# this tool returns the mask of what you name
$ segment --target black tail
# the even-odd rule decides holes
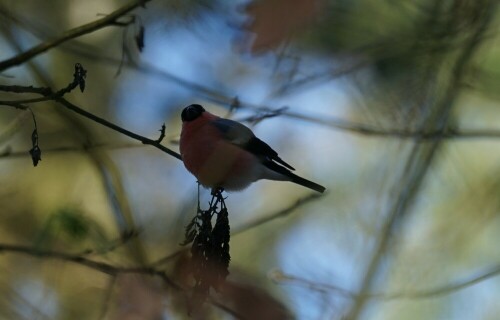
[[[326,188],[320,185],[309,180],[305,179],[290,172],[291,173],[287,175],[290,176],[292,178],[292,182],[298,184],[316,191],[322,193],[326,190]]]
[[[270,169],[279,173],[291,179],[290,181],[292,182],[311,189],[318,192],[323,193],[326,189],[326,188],[318,184],[303,178],[293,173],[289,170],[272,161],[267,161],[263,162],[263,164]]]

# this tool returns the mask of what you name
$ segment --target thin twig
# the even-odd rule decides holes
[[[401,190],[392,205],[386,219],[379,232],[373,253],[369,259],[365,273],[362,280],[358,295],[346,314],[345,319],[352,320],[358,319],[366,305],[366,295],[371,289],[374,284],[390,244],[395,226],[401,223],[421,187],[427,172],[443,140],[435,140],[428,148],[424,148],[417,140],[406,163],[406,170],[408,178],[397,188]],[[451,70],[450,80],[441,100],[437,102],[435,116],[422,124],[422,129],[432,127],[437,128],[437,131],[445,131],[447,126],[451,111],[459,94],[458,89],[467,65],[481,42],[482,36],[490,22],[495,11],[496,1],[488,1],[489,8],[483,9],[482,4],[478,4],[484,12],[484,16],[474,32],[457,58]]]
[[[50,153],[69,152],[87,152],[94,149],[127,149],[131,148],[146,147],[142,144],[132,143],[124,143],[122,144],[112,144],[114,145],[106,144],[97,144],[81,146],[65,146],[57,147],[49,149],[44,149],[44,154]],[[12,151],[8,146],[4,151],[0,150],[0,158],[11,158],[26,157],[26,151]]]
[[[290,206],[261,218],[239,227],[235,229],[233,233],[233,237],[255,228],[266,223],[268,223],[276,219],[282,218],[290,214],[299,208],[314,200],[318,199],[326,195],[326,193],[322,194],[315,193],[311,193],[310,195],[300,198],[294,203]],[[163,264],[168,263],[187,250],[186,248],[175,251],[166,256],[161,258],[150,264],[151,267],[156,267]]]
[[[452,294],[492,278],[500,275],[500,264],[499,264],[486,271],[473,276],[468,279],[453,281],[447,284],[435,286],[434,288],[417,290],[410,290],[390,292],[385,292],[365,293],[364,298],[384,301],[410,299],[427,299]],[[306,286],[314,290],[325,290],[334,292],[344,297],[352,299],[360,299],[360,294],[344,288],[334,285],[315,282],[299,277],[287,274],[278,271],[271,274],[272,279],[278,282],[288,282]]]
[[[307,204],[312,201],[314,201],[328,194],[326,193],[321,194],[319,193],[315,192],[303,197],[298,199],[290,206],[278,211],[274,213],[263,217],[250,222],[246,224],[234,229],[233,236],[247,231],[255,228],[259,226],[280,218],[283,218],[287,216],[297,209]]]
[[[461,139],[459,138],[474,139],[489,138],[493,139],[500,138],[500,130],[492,129],[476,129],[472,130],[460,129],[449,129],[445,132],[421,132],[402,129],[385,129],[367,124],[357,123],[341,119],[309,116],[292,112],[285,111],[278,114],[291,118],[315,123],[329,127],[362,135],[380,137],[390,137],[402,139],[413,139],[417,138],[421,140],[429,141],[441,139]],[[232,106],[234,98],[222,92],[198,83],[193,82],[182,78],[143,62],[140,63],[107,57],[88,51],[83,51],[80,46],[76,47],[67,48],[67,50],[86,57],[91,58],[97,62],[101,62],[119,64],[145,74],[155,75],[165,80],[174,82],[180,85],[195,91],[203,95],[209,100],[219,104]],[[238,107],[241,108],[264,112],[266,114],[274,114],[277,110],[271,106],[256,105],[243,101],[238,101]],[[339,74],[344,74],[345,70],[343,69]],[[37,30],[29,30],[33,33]],[[35,36],[41,36],[35,33]],[[40,93],[35,90],[34,93]]]
[[[391,129],[382,129],[368,124],[358,123],[336,118],[323,118],[291,112],[283,108],[273,109],[271,107],[259,106],[255,106],[244,102],[240,102],[241,108],[248,108],[256,110],[263,114],[241,119],[243,121],[257,121],[278,115],[331,127],[337,129],[346,131],[365,136],[382,137],[387,137],[399,139],[418,139],[424,141],[431,141],[447,139],[496,139],[500,138],[500,130],[496,129],[466,129],[448,128],[445,130],[438,130],[426,132],[421,130]],[[22,103],[28,103],[45,101],[50,100],[57,100],[58,97],[62,97],[62,93],[66,93],[67,88],[61,90],[56,93],[51,93],[51,88],[38,88],[30,86],[12,86],[0,85],[0,91],[20,93],[36,93],[46,96],[38,99],[15,100],[9,101],[0,101],[0,105],[5,105],[20,109],[27,109]],[[147,144],[145,139],[137,139],[131,136],[133,138]],[[161,142],[158,138],[157,143]]]
[[[75,263],[113,276],[121,272],[125,272],[129,269],[114,266],[106,263],[92,260],[86,258],[79,254],[73,254],[54,251],[46,250],[39,250],[35,248],[27,246],[7,244],[0,244],[0,253],[17,253],[31,256],[41,258],[48,258],[67,261]],[[141,273],[139,270],[137,273]]]
[[[173,289],[180,292],[184,291],[180,285],[178,284],[167,275],[165,271],[148,267],[125,267],[117,266],[103,262],[95,261],[80,255],[48,250],[40,250],[36,248],[27,246],[7,244],[0,243],[0,253],[16,253],[30,256],[35,258],[44,259],[55,259],[75,263],[109,275],[115,277],[119,274],[140,274],[158,277],[168,286]],[[240,319],[243,318],[238,313],[214,300],[209,299],[208,301],[214,306]]]
[[[9,86],[0,86],[0,91],[13,91],[20,93],[24,91],[32,93],[37,93],[50,98],[47,100],[53,100],[70,110],[98,123],[132,138],[141,142],[146,145],[151,145],[176,158],[181,160],[181,156],[176,152],[162,145],[159,140],[153,140],[130,131],[95,115],[75,105],[62,97],[70,88],[72,89],[77,86],[72,82],[69,86],[55,93],[54,94],[50,88],[35,88],[31,86],[15,86],[13,89]],[[27,107],[17,101],[0,101],[0,104],[6,105],[22,109],[26,109]]]
[[[52,91],[48,88],[43,88],[30,86],[10,85],[0,85],[0,91],[15,93],[33,93],[43,95],[49,95]]]
[[[494,129],[475,129],[471,130],[463,129],[452,129],[448,128],[446,132],[421,132],[402,129],[385,129],[367,124],[357,123],[341,119],[333,118],[316,117],[286,111],[279,114],[294,119],[302,120],[353,133],[367,136],[384,137],[390,137],[402,139],[413,139],[417,138],[421,140],[430,141],[444,139],[481,139],[483,138],[494,139],[500,138],[500,130]],[[141,73],[156,76],[165,80],[170,81],[197,92],[209,100],[219,104],[232,106],[235,98],[215,89],[202,84],[187,80],[143,62],[125,61],[111,57],[102,56],[93,51],[82,49],[83,45],[69,47],[65,45],[61,46],[66,50],[91,59],[99,63],[111,63],[133,69]],[[238,100],[238,108],[241,108],[264,112],[266,114],[273,114],[277,110],[270,106],[256,105],[243,101]],[[329,72],[325,75],[332,77],[343,75],[356,69],[363,66],[365,62],[358,62],[333,72]],[[32,27],[22,24],[21,18],[10,12],[11,17],[15,23],[19,24],[37,37],[42,38],[40,31]],[[32,93],[41,93],[35,89]],[[305,81],[302,79],[297,82]],[[26,87],[22,87],[24,91]],[[0,91],[2,87],[0,84]]]
[[[22,93],[24,88],[25,92],[36,93],[44,96],[39,98],[5,101],[0,101],[0,104],[10,104],[19,105],[35,103],[47,101],[52,100],[63,97],[66,94],[74,90],[75,88],[79,87],[83,93],[85,86],[86,71],[81,64],[77,63],[75,65],[75,72],[73,76],[73,81],[66,86],[67,87],[61,89],[56,92],[52,92],[51,88],[38,88],[30,86],[29,87],[17,86],[0,85],[0,91]]]
[[[137,0],[130,3],[107,15],[102,18],[67,31],[55,38],[41,43],[9,59],[0,62],[0,72],[1,72],[9,68],[23,63],[38,55],[67,41],[109,26],[117,26],[117,19],[138,7],[151,0]]]
[[[59,98],[55,100],[68,109],[77,113],[85,117],[109,128],[113,130],[121,133],[129,137],[139,141],[146,145],[150,145],[180,160],[182,159],[180,155],[176,152],[164,146],[156,140],[150,139],[130,131],[110,122],[91,113],[82,109],[63,98]]]

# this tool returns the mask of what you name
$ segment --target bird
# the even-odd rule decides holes
[[[325,187],[294,174],[294,168],[279,157],[277,152],[253,133],[251,129],[239,122],[229,119],[219,117],[207,111],[200,104],[191,104],[183,109],[181,114],[182,126],[179,144],[180,154],[185,167],[190,173],[194,175],[202,186],[215,190],[238,191],[244,189],[257,180],[265,179],[279,181],[289,181],[321,193],[325,191]]]

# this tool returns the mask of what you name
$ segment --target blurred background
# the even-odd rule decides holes
[[[77,106],[139,135],[157,140],[163,122],[167,126],[162,144],[178,152],[181,109],[196,102],[215,114],[245,122],[303,176],[324,185],[328,191],[321,197],[291,183],[261,181],[241,192],[228,194],[227,203],[232,234],[230,275],[225,293],[213,291],[205,306],[192,317],[204,319],[497,319],[500,312],[500,252],[498,248],[500,229],[500,148],[500,49],[498,0],[393,0],[133,1],[0,0],[0,63],[36,46],[131,4],[135,9],[83,36],[75,36],[32,58],[0,70],[0,85],[64,88],[72,81],[75,62],[87,69],[85,92],[74,90],[63,97]],[[29,111],[9,107],[1,102],[40,97],[34,94],[0,92],[0,319],[188,319],[186,300],[193,282],[185,268],[184,229],[196,212],[197,184],[178,159],[90,120],[53,101],[29,104],[36,121],[42,160],[35,168],[28,152],[32,146],[33,117]],[[125,271],[136,267],[152,268],[171,280],[141,272]],[[208,206],[209,190],[200,190],[201,207]]]

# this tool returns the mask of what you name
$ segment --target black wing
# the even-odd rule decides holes
[[[267,144],[255,136],[251,139],[250,139],[244,147],[246,150],[256,155],[273,160],[291,170],[296,170],[284,161],[279,157],[277,152],[274,150]]]
[[[250,129],[241,123],[227,119],[220,118],[212,122],[215,127],[220,130],[220,131],[228,141],[250,152],[265,161],[273,160],[291,170],[295,170],[294,168],[281,159],[276,151],[263,141],[256,137]]]

